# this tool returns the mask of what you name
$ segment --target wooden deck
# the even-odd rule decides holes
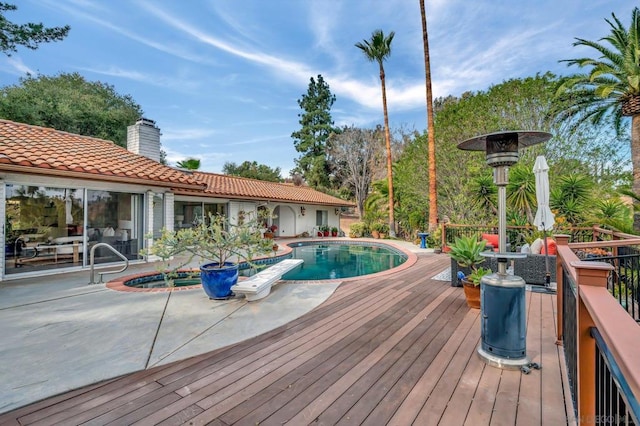
[[[532,360],[542,364],[542,370],[534,370],[528,375],[485,365],[475,354],[480,338],[479,311],[467,308],[461,288],[451,288],[449,282],[431,279],[449,265],[449,256],[427,255],[420,258],[415,266],[392,276],[346,282],[322,305],[299,319],[263,335],[207,354],[125,376],[53,397],[0,415],[0,424],[83,424],[98,425],[153,424],[274,425],[287,424],[452,425],[566,425],[563,349],[555,345],[555,295],[527,292],[528,320],[527,351]]]

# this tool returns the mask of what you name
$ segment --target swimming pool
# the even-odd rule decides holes
[[[288,245],[292,248],[291,257],[304,260],[302,265],[284,275],[282,280],[320,280],[348,278],[376,273],[397,267],[406,262],[407,258],[406,254],[387,245],[381,244],[353,244],[337,242],[325,242],[321,243],[309,242],[301,242]]]
[[[266,266],[274,264],[286,258],[299,258],[305,261],[302,267],[284,275],[282,279],[290,281],[318,281],[334,279],[355,279],[362,275],[372,274],[386,271],[391,269],[398,270],[409,267],[415,263],[416,255],[385,243],[367,242],[350,242],[334,240],[320,243],[316,241],[304,241],[287,244],[283,254],[276,256],[270,256],[255,260],[254,264]],[[161,274],[156,271],[150,271],[121,277],[113,279],[106,283],[107,288],[118,291],[135,292],[159,292],[189,290],[202,287],[199,283],[194,285],[190,282],[178,283],[174,287],[166,286]],[[255,273],[255,269],[246,263],[241,263],[240,268],[240,275],[249,276]],[[199,274],[197,270],[183,271],[190,276],[184,278],[193,278]]]

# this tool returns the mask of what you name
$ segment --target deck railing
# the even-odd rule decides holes
[[[606,262],[614,268],[607,281],[607,289],[619,303],[629,314],[635,321],[640,323],[640,251],[632,247],[619,247],[617,253],[634,253],[632,254],[625,254],[597,256],[588,257],[584,260]],[[580,250],[578,253],[580,258]]]
[[[576,284],[571,278],[569,274],[566,274],[564,270],[562,282],[563,288],[561,294],[563,295],[562,302],[562,319],[562,335],[564,338],[565,360],[567,367],[567,373],[569,386],[571,393],[571,397],[574,407],[578,407],[575,398],[577,391],[578,361],[576,333],[577,327],[576,296],[577,289]]]
[[[607,287],[615,270],[612,264],[597,260],[580,260],[574,251],[590,248],[608,248],[617,255],[619,248],[640,245],[640,239],[614,233],[605,232],[597,235],[594,241],[569,244],[569,235],[555,235],[558,246],[557,267],[558,287],[558,326],[557,330],[558,342],[563,342],[568,375],[575,405],[576,421],[580,424],[621,424],[640,425],[640,364],[637,360],[640,337],[640,326],[611,294]]]
[[[595,371],[596,383],[595,387],[596,397],[595,417],[596,423],[618,425],[638,425],[638,417],[636,413],[640,413],[640,407],[619,367],[596,327],[591,329],[591,334],[596,343],[596,364]]]

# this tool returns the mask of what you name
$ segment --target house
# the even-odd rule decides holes
[[[128,127],[127,150],[108,141],[0,119],[0,215],[3,231],[0,237],[6,249],[0,268],[0,280],[90,267],[90,252],[97,243],[104,243],[93,249],[95,264],[119,261],[119,255],[142,262],[137,253],[160,235],[163,228],[172,229],[194,226],[211,213],[228,215],[232,222],[257,216],[261,209],[271,213],[268,225],[277,225],[276,236],[291,237],[306,233],[312,234],[319,225],[339,226],[341,208],[352,206],[349,202],[324,194],[307,187],[269,182],[198,171],[194,172],[174,168],[160,164],[160,130],[152,120],[142,119]]]

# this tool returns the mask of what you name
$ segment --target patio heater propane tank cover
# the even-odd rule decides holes
[[[503,368],[516,368],[529,363],[526,353],[526,306],[525,281],[520,277],[508,274],[495,273],[483,277],[481,281],[481,303],[483,314],[483,320],[481,324],[481,344],[479,354],[492,365]]]

